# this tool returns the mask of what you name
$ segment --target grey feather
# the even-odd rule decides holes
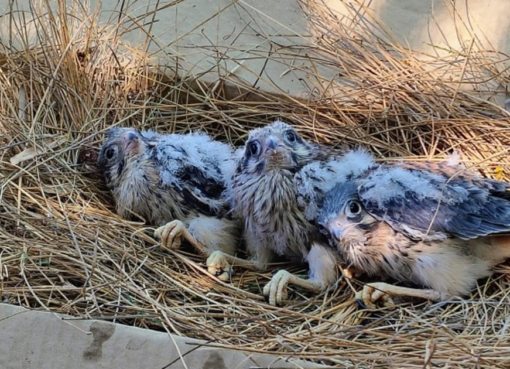
[[[492,267],[510,256],[509,237],[484,237],[510,231],[510,203],[507,192],[510,184],[482,178],[477,174],[465,171],[458,173],[459,166],[448,163],[390,163],[370,166],[366,171],[338,183],[326,194],[317,220],[332,245],[346,262],[371,276],[390,277],[403,282],[409,282],[438,291],[443,298],[468,294],[478,279],[489,275]]]
[[[225,196],[225,191],[235,169],[235,161],[232,148],[228,145],[213,140],[204,133],[174,134],[161,134],[151,131],[140,131],[129,128],[115,128],[110,130],[100,153],[99,160],[106,182],[113,194],[119,215],[129,218],[136,214],[146,220],[149,224],[158,226],[175,219],[185,221],[200,215],[222,217],[229,211],[228,202]]]
[[[428,171],[422,168],[417,169],[403,168],[396,164],[374,167],[355,180],[359,183],[359,196],[367,211],[375,217],[388,223],[396,230],[402,232],[411,238],[423,240],[442,239],[452,236],[465,240],[510,230],[510,204],[505,198],[509,184],[481,178],[451,177],[440,172]]]
[[[386,222],[394,229],[415,240],[440,240],[449,237],[456,237],[467,240],[491,234],[510,231],[510,203],[507,199],[510,184],[480,177],[472,173],[458,173],[445,161],[444,163],[402,163],[373,165],[353,176],[346,183],[343,177],[339,179],[336,190],[330,194],[321,216],[326,217],[325,212],[333,213],[339,210],[334,206],[340,206],[334,195],[344,186],[350,187],[355,183],[357,187],[357,196],[367,212],[378,220]]]
[[[295,175],[295,179],[298,196],[298,204],[304,208],[304,215],[307,220],[314,221],[317,215],[318,210],[321,208],[323,199],[326,193],[331,190],[336,183],[345,181],[350,177],[358,175],[374,165],[373,157],[363,149],[359,148],[348,152],[344,155],[340,156],[333,156],[327,159],[313,162],[305,166]]]

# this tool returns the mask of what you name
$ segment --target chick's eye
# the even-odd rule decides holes
[[[255,141],[248,145],[248,150],[251,156],[256,156],[260,154],[260,146],[259,142]]]
[[[113,148],[109,148],[108,150],[107,148],[105,155],[108,160],[112,159],[115,153],[114,149]]]
[[[290,143],[293,143],[297,141],[297,136],[295,132],[291,131],[287,131],[285,134],[285,136],[286,140]]]
[[[355,201],[351,201],[348,206],[348,210],[349,216],[355,216],[360,214],[361,212],[361,206],[359,202]]]
[[[327,236],[329,235],[329,231],[321,224],[319,224],[319,229],[320,233],[321,233]]]

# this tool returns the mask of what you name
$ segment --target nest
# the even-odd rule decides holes
[[[223,70],[215,83],[205,84],[196,76],[182,75],[175,54],[164,64],[151,63],[146,51],[129,49],[121,35],[135,27],[151,27],[138,20],[153,17],[151,12],[135,20],[127,18],[103,27],[77,3],[66,9],[64,0],[53,10],[41,3],[28,27],[9,30],[24,42],[16,47],[4,43],[0,57],[0,133],[0,290],[1,302],[66,314],[85,319],[101,319],[205,340],[212,346],[292,356],[336,366],[452,367],[509,367],[510,347],[507,338],[509,307],[507,266],[502,264],[490,279],[481,281],[469,299],[444,303],[405,300],[394,310],[367,311],[359,307],[353,297],[366,281],[342,281],[316,297],[291,286],[289,300],[281,307],[268,306],[261,295],[273,272],[261,273],[237,269],[231,283],[223,283],[207,273],[203,261],[188,250],[173,252],[159,249],[150,229],[141,223],[127,221],[117,216],[94,162],[106,129],[116,125],[180,132],[199,129],[235,145],[241,145],[249,130],[278,118],[294,123],[307,139],[332,145],[364,146],[382,160],[442,159],[449,151],[459,150],[466,165],[486,176],[508,180],[510,128],[507,112],[486,96],[509,80],[506,57],[483,49],[476,43],[445,56],[428,58],[403,48],[366,13],[352,10],[352,16],[341,19],[318,0],[300,0],[317,36],[297,51],[273,45],[273,54],[307,58],[331,73],[332,77],[310,72],[303,82],[310,92],[303,100],[284,94],[270,95]],[[272,271],[283,267],[305,275],[297,266],[279,264]]]

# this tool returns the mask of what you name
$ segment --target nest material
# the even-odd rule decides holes
[[[145,55],[127,51],[119,38],[106,38],[92,19],[68,14],[48,9],[45,17],[33,18],[39,44],[15,49],[6,45],[1,56],[0,137],[0,294],[2,302],[67,314],[86,319],[97,318],[207,340],[211,345],[264,353],[278,352],[337,366],[462,367],[467,362],[474,366],[501,368],[510,365],[510,345],[507,339],[509,309],[507,266],[503,264],[489,281],[481,281],[469,300],[437,304],[404,301],[397,310],[365,311],[352,298],[364,281],[348,283],[342,280],[321,295],[311,296],[291,286],[290,298],[283,307],[267,306],[260,292],[273,273],[257,273],[237,268],[232,283],[223,283],[206,273],[203,260],[185,251],[160,251],[149,227],[118,218],[94,162],[105,130],[112,125],[134,126],[169,131],[204,130],[235,145],[242,144],[248,130],[279,117],[296,125],[308,139],[333,145],[363,145],[381,159],[390,160],[404,156],[412,160],[443,156],[452,150],[460,150],[464,161],[487,176],[508,179],[510,164],[507,152],[510,139],[509,120],[502,108],[482,98],[479,90],[509,80],[499,56],[473,48],[450,57],[423,61],[394,42],[382,29],[356,11],[349,21],[341,20],[318,0],[301,1],[319,38],[306,48],[306,57],[334,72],[335,77],[328,80],[317,73],[304,82],[312,91],[306,101],[286,95],[271,96],[226,73],[212,86],[157,65],[151,65]],[[477,91],[459,90],[458,86],[468,80]],[[274,265],[274,271],[283,266],[304,275],[306,271],[290,265]],[[77,27],[78,19],[89,19]]]

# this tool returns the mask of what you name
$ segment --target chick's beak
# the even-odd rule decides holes
[[[274,156],[280,154],[281,154],[287,151],[285,146],[281,144],[279,140],[275,137],[272,136],[267,139],[266,143],[266,147],[263,153],[263,156],[268,157]]]
[[[278,144],[276,139],[274,137],[270,137],[268,141],[268,149],[270,149],[275,150]]]
[[[123,133],[121,139],[123,151],[127,151],[135,149],[138,146],[139,138],[136,132],[130,131],[126,131],[128,132]]]
[[[337,241],[341,241],[342,238],[345,230],[338,220],[333,220],[327,224],[327,228],[332,238],[333,238]]]

